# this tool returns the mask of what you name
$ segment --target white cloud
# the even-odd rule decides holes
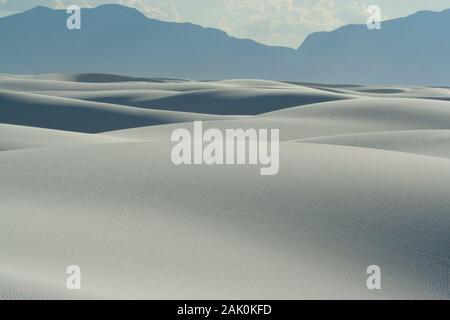
[[[75,1],[68,0],[53,0],[53,2],[50,6],[57,9],[64,9],[68,7],[73,4],[75,4],[79,6],[82,7],[93,7],[92,1],[86,0],[84,0],[76,1],[76,3],[73,2]]]
[[[167,3],[157,4],[151,4],[147,1],[143,0],[119,0],[117,3],[136,8],[149,17],[161,20],[170,21],[176,21],[176,22],[180,21],[180,17],[175,4],[171,2]]]
[[[253,38],[262,42],[270,42],[282,45],[299,45],[307,32],[319,30],[331,30],[345,23],[338,18],[335,0],[304,0],[300,1],[292,0],[223,0],[225,5],[226,10],[220,18],[219,26],[230,33],[240,36]]]

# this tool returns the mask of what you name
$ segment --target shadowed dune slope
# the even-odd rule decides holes
[[[115,91],[78,91],[72,92],[64,91],[52,92],[44,91],[39,93],[48,95],[79,99],[98,102],[110,103],[144,108],[212,114],[227,115],[255,115],[271,111],[287,108],[293,106],[298,106],[328,101],[348,99],[352,96],[325,92],[307,88],[293,88],[288,89],[276,88],[255,88],[223,87],[218,89],[202,89],[183,92],[164,90],[143,90],[137,91],[133,90]]]
[[[350,94],[355,96],[366,97],[387,98],[385,97],[394,98],[408,98],[427,99],[442,100],[446,101],[450,100],[450,88],[442,87],[418,87],[410,86],[412,87],[395,85],[387,86],[376,85],[366,86],[354,86],[350,85],[338,87],[334,86],[316,85],[312,85],[310,86],[318,89],[343,94]]]
[[[349,97],[343,95],[324,92],[307,88],[281,89],[271,89],[263,88],[249,89],[245,88],[227,88],[208,90],[198,90],[152,100],[143,102],[150,105],[154,108],[170,109],[176,111],[186,110],[192,112],[219,114],[255,115],[275,110],[296,106],[329,101],[348,99]]]
[[[149,110],[124,106],[71,99],[39,95],[27,93],[11,92],[0,91],[0,122],[2,123],[71,131],[89,133],[94,133],[129,128],[178,122],[183,122],[197,120],[209,120],[221,118],[216,116],[167,111],[163,110]]]
[[[225,115],[254,115],[289,107],[321,102],[348,99],[353,97],[351,93],[337,93],[304,86],[265,80],[235,80],[202,82],[184,81],[169,81],[111,82],[107,83],[103,82],[88,83],[76,81],[60,81],[57,76],[46,76],[30,78],[10,77],[8,78],[0,78],[0,87],[10,91],[29,92],[58,97],[62,97],[151,109]],[[71,79],[69,75],[64,78]]]

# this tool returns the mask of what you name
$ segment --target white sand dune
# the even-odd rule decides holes
[[[394,123],[397,125],[445,125],[450,123],[448,119],[442,119],[450,114],[450,102],[444,101],[399,98],[395,99],[385,98],[366,98],[347,101],[336,101],[325,103],[318,105],[311,105],[301,108],[293,108],[271,112],[262,116],[273,118],[296,118],[309,119],[313,118],[325,120],[328,119],[349,119],[367,122],[383,122]],[[385,114],[388,110],[389,114]]]
[[[276,88],[250,88],[222,87],[211,89],[201,89],[186,91],[174,91],[172,87],[171,90],[119,90],[97,91],[41,91],[35,92],[40,94],[100,102],[117,104],[142,108],[167,110],[226,115],[254,115],[289,107],[321,102],[348,99],[352,96],[325,92],[308,88],[292,88],[288,89]]]
[[[362,87],[352,88],[352,90],[341,90],[338,92],[345,94],[351,93],[352,94],[360,94],[365,96],[380,97],[384,97],[388,94],[391,98],[395,97],[400,98],[412,98],[427,99],[446,100],[446,101],[450,100],[449,93],[450,95],[450,88],[422,87],[412,87],[390,86],[391,87],[383,86],[372,86],[368,87]]]
[[[2,272],[14,271],[19,274],[30,275],[47,290],[55,286],[62,290],[65,266],[78,263],[85,271],[83,293],[87,298],[102,293],[105,298],[370,298],[448,298],[449,235],[450,169],[448,160],[384,151],[336,146],[286,143],[281,146],[281,173],[268,179],[258,175],[255,166],[206,167],[175,167],[168,160],[170,149],[168,144],[136,143],[12,151],[0,155],[1,171],[0,187],[2,262]],[[365,268],[373,263],[382,266],[384,273],[382,292],[369,292],[365,286]]]
[[[349,100],[320,103],[297,107],[289,108],[262,114],[258,116],[226,121],[210,121],[204,124],[205,129],[210,127],[223,129],[230,128],[280,128],[280,140],[285,141],[356,133],[404,130],[441,130],[450,129],[450,102],[445,101],[398,98],[394,99],[382,98],[362,98]],[[170,138],[171,132],[177,127],[192,129],[192,122],[161,127],[144,127],[132,129],[127,129],[106,133],[112,136],[144,140],[157,138],[166,141]]]
[[[0,151],[14,150],[18,149],[50,147],[59,146],[107,143],[128,142],[128,140],[117,138],[112,138],[107,136],[91,134],[85,134],[81,133],[57,130],[53,130],[23,126],[10,125],[6,124],[0,124]]]
[[[450,88],[446,87],[420,87],[392,85],[391,86],[383,85],[360,86],[352,85],[334,85],[312,84],[301,84],[313,88],[338,94],[349,95],[354,97],[393,98],[404,98],[427,99],[449,101]]]
[[[439,157],[450,159],[450,130],[420,130],[416,131],[402,131],[366,133],[342,135],[304,139],[297,141],[303,143],[327,144],[334,145],[341,145],[395,151]]]
[[[104,75],[67,75],[21,76],[0,75],[0,299],[114,298],[193,299],[287,299],[318,298],[323,299],[450,298],[450,104],[445,88],[427,88],[392,86],[332,86],[253,80],[236,80],[200,82],[162,79],[141,79]],[[172,131],[177,128],[193,129],[193,120],[203,120],[204,128],[280,128],[280,172],[274,176],[260,176],[258,166],[174,166],[170,159]],[[82,291],[74,292],[66,289],[66,267],[74,264],[82,267]],[[378,264],[382,271],[382,290],[369,291],[366,286],[366,267]]]
[[[321,102],[348,99],[353,98],[352,94],[335,93],[315,88],[272,81],[254,80],[237,80],[206,82],[194,82],[190,81],[176,82],[124,82],[90,83],[70,81],[60,81],[45,77],[41,79],[31,78],[33,79],[13,78],[0,80],[0,87],[11,91],[28,92],[49,96],[115,104],[140,108],[225,115],[254,115],[289,107]]]

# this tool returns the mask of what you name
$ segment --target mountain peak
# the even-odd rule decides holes
[[[102,4],[96,7],[90,9],[93,10],[119,12],[127,12],[137,14],[141,16],[145,16],[142,12],[135,8],[120,4]]]
[[[39,6],[36,6],[30,9],[29,11],[49,11],[54,10],[46,6],[41,5],[37,5]]]
[[[39,5],[21,13],[16,13],[20,15],[25,14],[32,14],[36,15],[49,13],[55,11],[55,10],[49,7],[41,5]]]
[[[102,4],[95,7],[84,7],[80,6],[81,10],[88,10],[98,12],[105,12],[111,14],[121,14],[125,13],[137,15],[146,17],[142,12],[135,8],[127,6],[120,4]],[[38,5],[28,10],[23,12],[22,14],[31,13],[39,14],[40,13],[49,12],[66,11],[66,9],[55,9],[42,5]]]

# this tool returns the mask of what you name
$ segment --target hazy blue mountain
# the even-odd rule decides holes
[[[321,32],[312,34],[308,36],[298,50],[301,69],[307,76],[309,81],[368,83],[391,83],[437,85],[450,85],[450,9],[440,12],[422,11],[407,17],[383,22],[381,30],[370,30],[364,25],[350,25],[342,27],[332,32]]]
[[[0,19],[0,73],[19,73],[28,74],[51,73],[108,73],[147,77],[170,77],[200,79],[255,78],[319,82],[354,83],[391,83],[437,85],[450,85],[450,10],[439,12],[421,12],[405,18],[384,22],[382,30],[368,30],[365,25],[350,25],[328,33],[315,33],[309,36],[298,50],[263,45],[251,40],[236,39],[217,29],[207,28],[188,23],[170,23],[147,18],[137,10],[119,5],[103,5],[93,9],[82,9],[82,30],[67,30],[66,25],[67,13],[63,10],[55,10],[40,6],[25,12]]]
[[[206,79],[236,77],[279,78],[285,77],[289,68],[288,63],[293,60],[296,52],[288,48],[264,46],[253,41],[236,39],[217,29],[205,28],[188,23],[171,23],[150,19],[134,9],[118,5],[103,5],[96,8],[82,10],[82,30],[68,30],[65,23],[68,16],[64,10],[54,10],[40,6],[26,12],[0,19],[1,66],[0,72],[21,73],[42,73],[57,72],[82,73],[86,72],[111,73],[139,76],[172,77]],[[289,78],[294,79],[294,72],[290,72]]]

